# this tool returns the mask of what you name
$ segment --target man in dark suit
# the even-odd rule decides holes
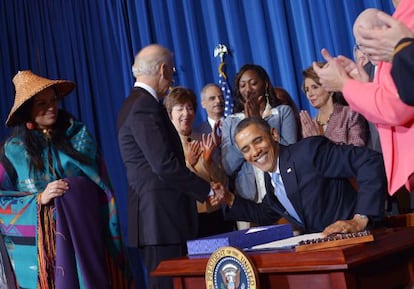
[[[201,105],[205,110],[207,114],[207,120],[203,122],[194,129],[194,132],[200,134],[206,134],[211,133],[214,128],[215,124],[219,121],[223,119],[224,115],[224,99],[223,94],[219,86],[213,83],[209,83],[202,88],[201,95],[201,101],[202,99]]]
[[[211,133],[217,146],[213,153],[212,160],[219,169],[222,170],[221,159],[221,147],[220,122],[224,116],[224,99],[223,94],[219,86],[213,82],[205,85],[201,91],[201,104],[207,114],[207,120],[194,128],[192,133],[192,137],[197,140],[201,141],[203,134],[207,135]],[[234,222],[225,222],[223,212],[221,209],[216,211],[207,213],[208,212],[199,212],[200,232],[199,237],[204,237],[210,235],[227,232],[234,230],[235,226]]]
[[[355,63],[362,66],[367,74],[371,83],[373,80],[375,75],[376,67],[370,60],[369,56],[362,51],[358,43],[357,39],[359,39],[359,32],[358,28],[363,24],[367,25],[367,24],[371,25],[368,20],[369,17],[363,15],[374,13],[374,9],[368,8],[370,9],[365,10],[358,16],[353,25],[353,34],[356,42],[354,46],[354,57]],[[368,125],[369,129],[369,137],[368,141],[367,146],[368,147],[379,152],[382,152],[380,140],[378,131],[374,123],[367,120]]]
[[[172,53],[167,49],[159,45],[154,44],[145,47],[136,55],[132,70],[136,80],[134,87],[119,113],[117,126],[120,151],[126,169],[128,182],[128,245],[132,253],[134,247],[138,247],[148,274],[149,288],[173,288],[171,278],[149,278],[149,273],[154,270],[160,261],[169,258],[185,255],[185,241],[196,237],[197,229],[197,217],[196,200],[203,202],[207,199],[210,191],[210,184],[198,177],[187,169],[180,139],[161,101],[164,97],[173,81],[174,66]]]
[[[338,145],[321,136],[307,138],[289,146],[279,145],[277,131],[260,118],[247,118],[239,123],[235,131],[235,140],[238,147],[247,161],[263,171],[267,180],[267,193],[261,204],[257,204],[248,200],[243,199],[228,192],[224,196],[225,203],[228,205],[227,214],[228,219],[249,221],[264,225],[273,223],[282,217],[286,218],[293,225],[304,232],[316,232],[323,231],[325,235],[337,232],[357,232],[365,229],[370,218],[381,218],[384,210],[384,199],[386,194],[385,173],[381,154],[368,148],[345,145]],[[348,179],[356,178],[359,187],[357,192]]]

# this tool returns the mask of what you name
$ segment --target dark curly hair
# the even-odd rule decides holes
[[[242,76],[246,71],[254,71],[258,76],[265,84],[266,88],[264,93],[268,95],[269,99],[269,103],[271,107],[275,107],[281,104],[281,102],[276,96],[273,87],[272,83],[265,69],[261,66],[253,64],[244,64],[240,69],[235,78],[234,91],[234,101],[235,99],[234,111],[235,113],[244,111],[244,101],[239,89],[239,83]]]

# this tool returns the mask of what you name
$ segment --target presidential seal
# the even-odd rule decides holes
[[[257,273],[251,261],[244,252],[236,248],[228,246],[230,247],[222,247],[216,250],[210,257],[208,261],[205,274],[206,286],[207,289],[259,289],[257,282]]]

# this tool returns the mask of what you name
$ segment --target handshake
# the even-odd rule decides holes
[[[232,206],[235,198],[233,193],[230,192],[223,184],[215,182],[211,182],[210,185],[211,185],[211,189],[214,193],[215,194],[209,196],[207,200],[211,206],[217,206],[223,204],[224,204],[230,207]]]

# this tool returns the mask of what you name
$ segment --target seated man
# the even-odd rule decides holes
[[[379,219],[383,216],[384,208],[384,199],[386,194],[385,173],[381,154],[367,148],[347,145],[336,145],[323,136],[309,137],[297,143],[286,146],[278,144],[278,132],[261,119],[252,117],[245,119],[238,124],[235,130],[235,140],[238,147],[248,162],[265,172],[267,193],[261,203],[256,203],[234,195],[227,191],[223,196],[217,196],[215,201],[221,201],[227,203],[226,214],[228,219],[250,221],[262,225],[272,224],[282,217],[288,219],[291,224],[306,233],[323,231],[324,234],[357,232],[365,229],[370,218]],[[348,180],[353,176],[357,179],[359,187],[357,192]]]

